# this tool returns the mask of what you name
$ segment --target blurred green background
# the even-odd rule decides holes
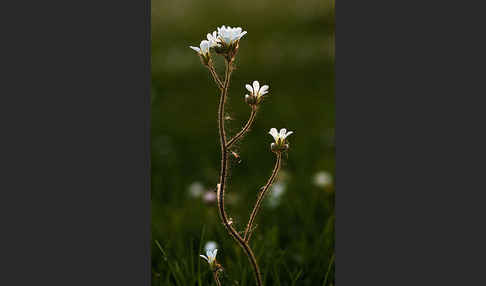
[[[220,152],[217,124],[218,91],[209,74],[189,45],[198,46],[207,33],[222,25],[240,26],[249,33],[242,38],[229,92],[229,98],[226,110],[231,119],[226,122],[230,136],[235,134],[247,120],[250,110],[244,102],[245,84],[257,80],[270,86],[270,91],[261,107],[251,131],[235,148],[241,161],[232,159],[227,194],[227,212],[232,218],[237,229],[243,230],[259,189],[265,183],[273,168],[275,157],[268,148],[273,138],[267,133],[271,127],[284,128],[296,132],[289,137],[290,149],[284,161],[281,176],[267,199],[256,221],[257,225],[251,244],[259,262],[266,285],[334,285],[334,222],[335,146],[334,142],[335,110],[334,83],[334,2],[330,0],[214,1],[174,0],[152,0],[152,21],[151,159],[152,233],[152,285],[214,285],[207,263],[197,256],[205,254],[204,247],[208,241],[217,242],[219,251],[217,258],[225,269],[222,281],[223,285],[255,285],[251,270],[245,255],[229,236],[220,222],[212,195],[218,181]],[[218,58],[217,66],[222,74],[222,62]]]

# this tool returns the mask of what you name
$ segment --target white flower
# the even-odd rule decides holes
[[[276,128],[271,128],[270,132],[268,133],[275,139],[275,143],[279,144],[285,142],[285,140],[289,135],[293,134],[293,131],[286,132],[288,131],[284,128],[280,129],[280,133],[279,131],[278,133]]]
[[[268,134],[272,135],[275,140],[275,143],[271,143],[271,150],[274,152],[278,152],[285,151],[289,148],[289,144],[287,144],[286,139],[286,138],[294,132],[291,131],[287,132],[286,128],[282,128],[278,133],[276,128],[272,128]]]
[[[280,204],[282,195],[283,195],[286,189],[286,184],[283,182],[276,182],[276,183],[272,185],[269,195],[268,199],[268,203],[269,207],[274,208],[278,206]]]
[[[209,50],[211,46],[211,45],[210,41],[206,40],[202,40],[204,41],[201,41],[199,49],[198,47],[190,46],[190,48],[194,50],[200,54],[201,55],[207,57],[209,56]]]
[[[222,27],[217,27],[219,41],[228,46],[229,46],[240,40],[247,32],[246,31],[242,31],[242,27],[233,28],[229,26],[227,27],[223,25]]]
[[[209,41],[210,45],[210,47],[213,47],[218,46],[218,35],[217,31],[214,31],[212,34],[210,33],[207,34],[207,40]]]
[[[314,176],[314,181],[313,179],[314,185],[315,185],[319,187],[325,187],[331,185],[333,180],[332,176],[328,172],[322,171],[318,171]]]
[[[203,194],[204,190],[204,186],[199,182],[193,182],[188,188],[189,195],[194,198],[198,198],[199,197]]]
[[[218,246],[219,245],[215,242],[213,241],[209,241],[205,244],[204,248],[206,252],[210,250],[212,251],[213,250],[217,248]]]
[[[210,190],[211,191],[207,191],[203,194],[202,198],[205,203],[211,203],[216,202],[217,198],[217,196],[215,192]]]
[[[206,260],[212,269],[215,265],[217,252],[219,250],[217,249],[206,250],[206,256],[202,255],[200,255],[200,257]]]
[[[269,86],[268,85],[264,85],[260,87],[260,85],[258,81],[254,81],[253,84],[253,86],[249,84],[246,84],[245,86],[247,90],[252,94],[250,95],[245,95],[245,99],[249,98],[251,96],[255,97],[257,101],[260,101],[260,98],[264,95],[268,93]]]

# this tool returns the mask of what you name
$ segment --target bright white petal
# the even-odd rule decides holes
[[[268,85],[264,85],[260,88],[260,92],[264,92],[268,90],[269,88],[269,86]]]
[[[248,91],[252,93],[254,92],[252,91],[254,91],[252,86],[248,84],[245,85],[245,86]]]
[[[284,137],[287,131],[285,128],[282,128],[280,131],[279,135],[280,137]]]
[[[290,132],[287,132],[285,136],[282,138],[284,139],[295,132],[291,131],[288,131]]]
[[[238,37],[238,39],[240,39],[248,32],[245,31],[241,33],[240,33]]]
[[[204,259],[208,262],[209,262],[209,261],[207,257],[203,255],[199,255],[200,257]]]
[[[200,52],[200,48],[192,46],[189,47],[199,53]]]
[[[215,258],[217,254],[218,250],[219,249],[214,249],[213,252],[213,257]]]
[[[278,138],[278,132],[276,128],[271,128],[271,129],[269,133],[276,141]]]
[[[257,93],[259,91],[260,87],[260,85],[258,81],[254,81],[253,84],[253,88],[255,93]]]

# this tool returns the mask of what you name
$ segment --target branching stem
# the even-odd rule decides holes
[[[249,243],[252,231],[252,227],[255,219],[261,207],[261,204],[264,198],[267,191],[274,181],[277,175],[280,168],[281,162],[281,158],[282,156],[280,152],[275,153],[277,157],[276,161],[275,166],[271,175],[266,184],[261,191],[257,199],[257,201],[250,216],[247,226],[244,233],[244,239],[246,243]]]
[[[224,86],[215,69],[213,64],[211,63],[207,66],[210,71],[211,74],[214,80],[218,86],[221,91],[224,87]]]
[[[226,145],[226,149],[227,147],[228,149],[238,140],[245,134],[249,131],[250,128],[253,123],[256,116],[257,111],[257,107],[253,106],[252,105],[252,110],[249,118],[247,122],[240,132],[238,132],[231,140],[230,139]]]

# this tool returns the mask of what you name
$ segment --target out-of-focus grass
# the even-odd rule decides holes
[[[334,142],[334,15],[332,2],[316,0],[300,1],[219,1],[153,0],[152,5],[152,195],[152,285],[211,285],[212,278],[206,263],[200,257],[205,241],[212,240],[219,244],[218,260],[224,267],[223,285],[254,285],[253,275],[246,257],[228,235],[219,220],[216,208],[188,195],[188,186],[195,180],[214,190],[218,180],[220,160],[217,120],[218,92],[209,75],[189,45],[198,45],[206,34],[221,25],[241,26],[249,32],[241,41],[237,64],[229,94],[228,113],[234,119],[227,122],[231,134],[238,132],[250,113],[243,100],[245,92],[244,84],[256,80],[270,85],[270,92],[261,109],[252,130],[237,147],[242,162],[232,161],[228,195],[236,196],[237,201],[226,206],[237,228],[243,230],[259,189],[270,175],[275,156],[268,150],[272,139],[267,133],[271,127],[286,128],[296,132],[289,137],[291,148],[282,168],[288,176],[286,189],[279,205],[271,209],[267,204],[257,218],[257,227],[251,243],[261,267],[265,285],[323,285],[329,269],[326,285],[334,284],[334,266],[330,264],[334,251],[334,187],[328,187],[327,191],[312,184],[314,174],[321,169],[334,174],[335,147]]]

